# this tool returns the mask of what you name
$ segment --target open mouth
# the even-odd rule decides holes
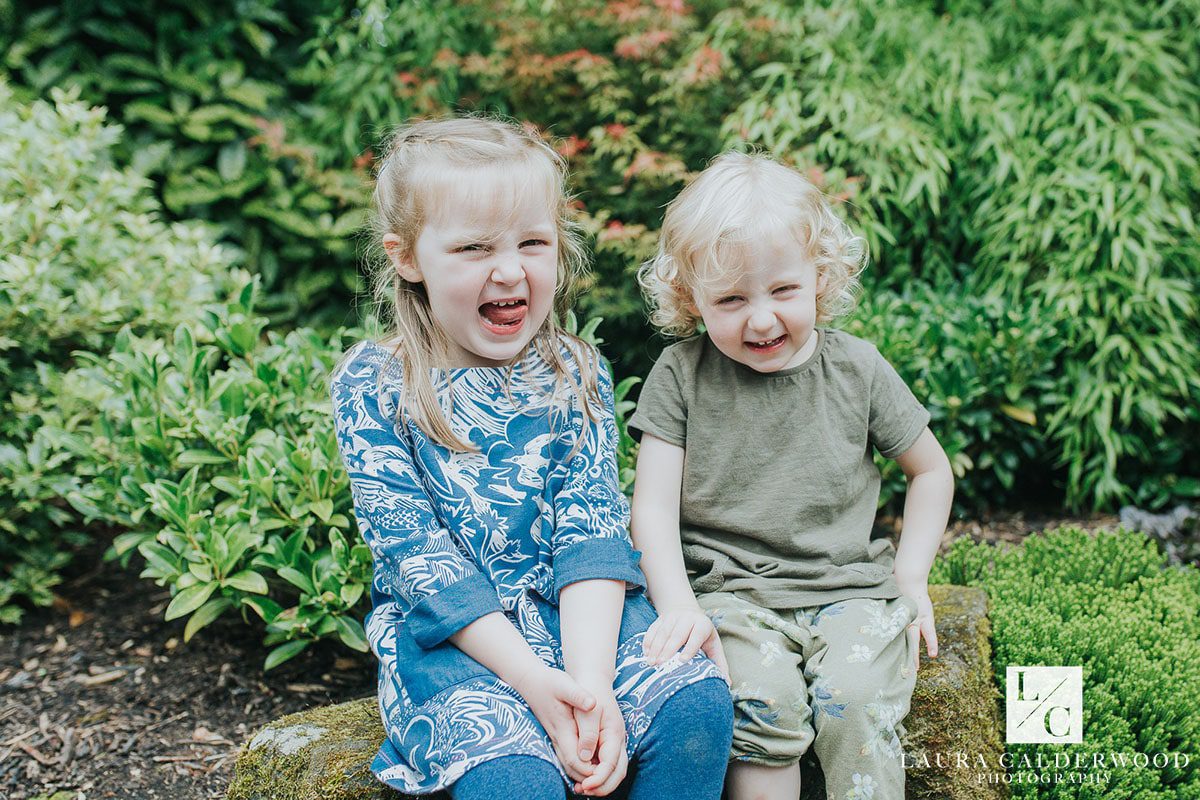
[[[479,306],[479,314],[483,325],[486,330],[499,335],[508,335],[520,330],[525,320],[528,310],[526,301],[522,299],[514,299],[486,303]]]
[[[744,342],[748,348],[757,353],[766,353],[774,351],[781,347],[787,338],[787,333],[776,338],[768,340],[752,341]]]

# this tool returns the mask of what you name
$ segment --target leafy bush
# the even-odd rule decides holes
[[[308,329],[263,333],[268,320],[254,314],[255,283],[246,276],[239,292],[231,301],[209,305],[197,326],[181,325],[166,340],[121,332],[108,356],[87,355],[77,371],[80,384],[98,408],[93,447],[101,467],[83,492],[108,523],[124,531],[115,538],[112,555],[127,560],[135,549],[146,560],[142,575],[173,589],[165,619],[186,618],[185,641],[226,612],[254,613],[267,624],[268,669],[321,638],[338,638],[349,647],[366,650],[358,606],[370,579],[371,556],[353,528],[348,482],[335,445],[324,380],[343,347],[340,337],[328,340]]]
[[[254,614],[266,624],[266,643],[273,646],[264,665],[268,670],[321,639],[333,639],[361,651],[367,647],[361,624],[371,579],[371,555],[357,533],[348,482],[334,438],[327,378],[344,349],[365,331],[342,331],[328,339],[305,327],[285,334],[267,330],[268,319],[255,314],[256,281],[247,277],[232,300],[207,305],[197,326],[181,325],[166,339],[119,333],[108,356],[81,354],[82,365],[73,372],[79,403],[94,403],[98,413],[91,438],[98,469],[82,493],[107,523],[123,531],[115,538],[110,556],[128,562],[135,551],[146,561],[141,575],[171,588],[172,596],[165,619],[186,618],[184,641],[226,613]],[[628,436],[623,436],[623,479],[631,479]],[[594,341],[595,319],[579,333]],[[625,379],[616,390],[622,396],[633,379]]]
[[[1109,505],[1129,499],[1160,504],[1169,496],[1198,492],[1196,451],[1186,444],[1200,435],[1200,415],[1191,399],[1200,387],[1200,314],[1192,294],[1200,274],[1200,248],[1192,215],[1200,182],[1200,98],[1195,11],[1106,2],[1098,12],[1080,15],[1066,6],[964,4],[952,14],[908,4],[900,8],[847,0],[828,8],[814,2],[773,12],[782,39],[794,47],[788,57],[759,68],[761,82],[724,124],[730,142],[757,143],[799,162],[864,176],[856,217],[878,253],[876,283],[893,286],[917,276],[949,294],[992,294],[1051,323],[1064,344],[1052,372],[1053,389],[1044,393],[1046,427],[1070,502]]]
[[[86,102],[105,105],[128,132],[121,144],[121,155],[155,180],[164,207],[177,218],[213,220],[245,254],[247,265],[265,279],[277,315],[295,318],[336,288],[343,305],[348,298],[337,271],[324,266],[331,256],[348,265],[354,260],[353,234],[361,224],[366,197],[364,176],[352,164],[358,149],[330,159],[299,131],[297,106],[312,92],[307,84],[293,80],[291,73],[307,63],[303,50],[318,33],[311,27],[316,18],[344,6],[334,2],[298,6],[287,2],[158,3],[151,6],[131,0],[97,2],[89,0],[18,14],[9,39],[0,42],[5,70],[30,98],[39,96],[52,86],[76,86]]]
[[[960,538],[936,564],[930,580],[979,586],[989,593],[996,677],[1003,688],[1008,665],[1082,665],[1085,743],[1077,745],[1007,745],[1015,759],[1044,750],[1080,755],[1090,765],[1092,753],[1195,753],[1200,745],[1200,635],[1200,571],[1193,567],[1165,567],[1162,555],[1144,535],[1123,530],[1091,534],[1069,527],[1030,537],[1018,547],[1002,549]],[[1111,783],[1098,788],[1097,796],[1173,799],[1200,793],[1200,766],[1193,761],[1183,768],[1113,770]],[[1013,797],[1081,797],[1079,785],[1013,783]]]
[[[75,101],[75,95],[52,89],[53,103],[14,104],[8,88],[0,81],[0,229],[0,496],[7,500],[0,521],[0,621],[15,621],[21,614],[13,599],[23,597],[39,605],[49,604],[57,572],[69,560],[71,547],[84,541],[82,522],[96,513],[81,491],[92,464],[85,428],[93,412],[73,401],[67,374],[79,349],[105,354],[120,327],[128,326],[146,336],[160,335],[193,316],[196,305],[213,300],[226,282],[231,253],[215,245],[211,230],[198,224],[164,224],[144,177],[113,165],[112,150],[121,129],[106,124],[104,109],[91,109]]]
[[[1150,499],[1160,481],[1177,482],[1180,468],[1193,469],[1198,414],[1193,397],[1200,387],[1200,316],[1193,293],[1200,277],[1200,245],[1193,213],[1200,195],[1200,89],[1197,84],[1195,9],[1160,9],[1123,4],[1078,17],[1056,8],[998,36],[997,49],[1010,80],[990,106],[974,146],[976,223],[980,232],[975,282],[1016,302],[1025,296],[1054,318],[1067,346],[1049,427],[1067,471],[1069,496],[1093,496],[1099,501]],[[1151,486],[1136,486],[1144,472],[1151,472]]]
[[[931,424],[949,457],[956,476],[956,504],[964,509],[994,507],[1019,498],[1027,502],[1047,495],[1043,476],[1052,471],[1051,444],[1047,438],[1044,417],[1051,406],[1048,397],[1054,390],[1053,367],[1064,346],[1051,324],[1032,313],[994,297],[947,296],[919,283],[900,294],[882,291],[865,295],[858,313],[843,327],[875,343],[931,411]],[[880,502],[898,505],[905,488],[904,476],[895,462],[877,457],[884,479]]]
[[[1200,252],[1193,215],[1200,184],[1200,61],[1194,3],[1159,7],[1107,0],[1081,16],[1071,4],[880,4],[855,0],[757,1],[739,4],[585,0],[575,3],[407,3],[396,9],[381,0],[331,0],[302,8],[276,0],[199,6],[172,2],[149,10],[124,0],[49,9],[23,16],[0,50],[11,78],[34,95],[55,84],[80,83],[88,100],[108,103],[130,131],[129,156],[150,166],[172,211],[219,221],[266,281],[265,310],[280,319],[327,327],[343,323],[355,276],[353,239],[381,129],[408,117],[465,109],[512,113],[552,134],[571,164],[585,222],[596,241],[596,281],[580,305],[585,316],[602,316],[611,354],[621,374],[644,374],[661,343],[649,337],[632,270],[653,248],[662,207],[709,157],[727,147],[761,146],[801,169],[834,198],[872,247],[867,296],[929,284],[950,304],[960,297],[1001,297],[1063,345],[1037,379],[1038,422],[1047,451],[999,470],[963,496],[1009,503],[1022,498],[998,477],[1016,471],[1057,490],[1073,505],[1112,506],[1127,499],[1156,508],[1200,493],[1199,410],[1191,399],[1200,388],[1200,312],[1190,294],[1200,276]],[[940,408],[939,419],[989,414],[998,406],[993,392],[982,407]],[[956,445],[973,459],[994,448],[992,439]],[[862,329],[887,332],[886,320],[867,320]],[[938,361],[935,371],[956,372],[958,365]],[[991,374],[990,355],[972,369]]]

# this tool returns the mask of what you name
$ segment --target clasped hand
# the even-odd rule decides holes
[[[574,783],[573,791],[577,794],[601,797],[610,794],[625,777],[628,766],[625,725],[613,691],[611,675],[581,675],[577,680],[561,670],[544,666],[527,673],[513,686],[522,696],[549,736],[559,762]]]

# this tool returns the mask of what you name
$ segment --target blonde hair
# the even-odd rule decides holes
[[[782,230],[792,235],[825,280],[825,288],[817,297],[817,323],[827,322],[853,310],[860,285],[858,278],[867,263],[866,244],[833,211],[824,194],[800,174],[765,155],[730,152],[718,157],[668,205],[660,234],[657,254],[638,269],[638,280],[651,307],[650,321],[665,333],[682,337],[693,334],[700,319],[692,294],[735,281],[749,266],[739,252],[765,235]]]
[[[399,239],[398,256],[411,259],[420,235],[434,208],[445,209],[445,198],[438,197],[439,190],[459,200],[473,185],[461,179],[461,170],[510,170],[517,180],[507,187],[514,195],[541,188],[550,204],[558,239],[558,268],[553,309],[529,343],[555,371],[555,394],[564,382],[569,385],[588,419],[595,421],[589,400],[601,403],[591,347],[562,329],[559,321],[566,316],[588,263],[578,224],[572,220],[566,183],[566,166],[562,157],[533,131],[504,120],[473,116],[411,122],[395,129],[378,167],[373,198],[373,257],[368,260],[371,291],[382,322],[397,342],[379,373],[381,378],[393,358],[399,357],[404,377],[397,415],[400,422],[406,413],[432,440],[460,453],[478,450],[455,434],[438,400],[429,372],[448,367],[438,359],[450,350],[448,338],[435,323],[424,284],[404,280],[382,248],[382,236],[394,233]],[[581,373],[578,382],[566,362],[560,344],[566,343]],[[581,435],[571,455],[583,444]],[[452,384],[449,405],[453,409]],[[513,361],[520,361],[527,349]]]

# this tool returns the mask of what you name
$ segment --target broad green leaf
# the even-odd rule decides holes
[[[323,522],[328,522],[333,512],[333,501],[327,498],[310,503],[310,510]]]
[[[168,621],[184,616],[194,611],[206,602],[218,585],[212,581],[193,585],[181,591],[172,599],[165,612],[164,619]]]
[[[188,642],[195,633],[215,620],[225,611],[234,605],[228,598],[221,597],[210,600],[202,606],[189,618],[184,631],[184,641]]]
[[[223,584],[245,591],[257,594],[267,594],[268,590],[268,585],[264,577],[260,574],[251,570],[244,570],[224,579]]]
[[[264,662],[264,671],[268,671],[274,668],[280,664],[294,657],[307,648],[312,642],[308,640],[297,640],[288,642],[277,647],[269,653]]]

